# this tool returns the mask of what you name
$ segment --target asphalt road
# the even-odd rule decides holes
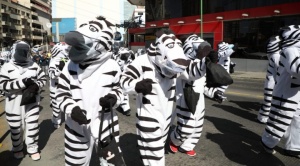
[[[190,157],[185,154],[179,152],[175,154],[168,152],[168,148],[166,145],[166,166],[236,166],[240,165],[259,166],[300,166],[299,159],[294,158],[283,155],[282,142],[275,148],[277,152],[274,156],[264,152],[260,144],[260,136],[264,129],[265,125],[256,122],[256,117],[260,104],[263,99],[263,80],[259,79],[242,79],[234,78],[234,84],[230,86],[226,93],[228,100],[221,104],[206,98],[206,112],[202,135],[195,149],[198,154],[194,157]],[[48,88],[43,88],[46,90],[41,94],[44,97],[41,103],[42,109],[40,113],[40,126],[39,147],[42,157],[40,161],[32,161],[27,154],[23,160],[14,160],[10,151],[11,147],[11,142],[8,127],[5,118],[3,98],[0,98],[0,166],[64,166],[64,125],[60,128],[56,130],[52,127],[51,120],[51,110],[49,106],[49,93]],[[135,133],[135,103],[134,96],[131,96],[132,115],[128,117],[119,113],[120,131],[121,135],[120,140],[120,145],[123,152],[125,161],[128,166],[138,166],[142,165],[139,159],[139,153],[136,144],[137,137]],[[91,163],[92,166],[99,164],[97,157],[93,155]],[[171,128],[173,130],[174,124]]]

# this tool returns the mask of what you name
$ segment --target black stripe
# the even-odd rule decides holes
[[[66,143],[65,144],[65,148],[66,148],[73,152],[83,151],[87,151],[89,148],[84,149],[82,148],[74,148],[69,145]]]
[[[278,138],[282,138],[280,136],[274,133],[268,129],[266,127],[265,131],[274,136]]]
[[[145,150],[146,151],[147,150],[153,152],[154,151],[158,151],[164,149],[164,146],[160,147],[150,147],[138,145],[138,149],[141,150]]]
[[[275,96],[273,96],[273,99],[283,102],[293,104],[298,104],[298,102],[297,102],[290,100],[282,98]]]
[[[290,69],[291,69],[293,65],[299,58],[300,57],[298,57],[294,58],[295,59],[291,62]]]
[[[64,80],[67,84],[70,84],[70,80],[62,73],[60,74],[60,78]],[[76,72],[76,74],[77,74],[77,73]]]
[[[136,112],[136,116],[139,120],[144,121],[155,122],[159,123],[156,119],[148,117],[140,116],[139,117],[137,113]]]
[[[70,158],[77,160],[79,160],[84,158],[86,157],[76,157],[69,154],[65,151],[65,155],[69,157]],[[74,164],[69,164],[69,163],[67,164],[72,165]],[[77,165],[81,165],[83,164],[79,164]]]
[[[285,130],[279,127],[272,123],[269,122],[265,123],[269,126],[273,127],[274,128],[279,131],[284,132],[285,132]]]
[[[160,128],[158,127],[152,128],[148,127],[150,128],[141,126],[138,124],[136,124],[136,126],[138,129],[139,130],[143,132],[154,132]]]
[[[66,124],[65,125],[65,129],[71,134],[77,137],[81,137],[84,138],[84,136],[78,133],[72,129]]]
[[[138,140],[142,141],[143,142],[148,142],[146,143],[158,141],[162,138],[161,136],[156,138],[142,138],[139,134],[138,136]]]
[[[140,77],[140,73],[139,72],[134,66],[130,65],[126,68],[128,68],[134,72],[138,77]]]

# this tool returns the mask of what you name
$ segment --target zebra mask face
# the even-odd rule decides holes
[[[78,31],[72,31],[66,34],[65,37],[65,41],[67,44],[71,46],[69,53],[69,58],[75,63],[79,63],[92,59],[100,59],[102,54],[104,54],[111,50],[112,41],[113,35],[112,29],[109,27],[113,25],[112,24],[105,20],[106,19],[101,17],[96,20],[90,21],[87,23],[80,25],[80,27],[76,30]]]
[[[154,57],[153,58],[150,54],[150,59],[160,68],[160,72],[165,76],[170,78],[174,76],[179,73],[183,72],[188,66],[190,61],[188,60],[184,54],[181,41],[179,40],[172,34],[168,35],[164,34],[163,35],[159,37],[154,45],[156,46],[151,45],[154,47],[154,48],[156,56]]]

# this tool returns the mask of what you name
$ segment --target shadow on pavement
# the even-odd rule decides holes
[[[120,147],[123,153],[123,155],[126,165],[131,166],[142,166],[143,164],[140,158],[140,154],[138,149],[137,146],[137,136],[136,134],[128,133],[123,135],[120,138]]]
[[[39,146],[39,150],[43,150],[43,149],[46,145],[49,139],[51,134],[55,131],[55,129],[50,119],[47,119],[45,120],[40,123],[39,136],[39,140],[38,142]]]
[[[253,112],[258,113],[259,110],[261,106],[261,103],[257,102],[241,101],[237,101],[231,100],[228,102],[234,103],[239,106],[239,107],[249,111],[255,111]]]
[[[205,119],[213,123],[215,126],[221,133],[207,133],[206,138],[218,144],[224,153],[227,158],[233,162],[243,165],[264,165],[281,166],[285,164],[275,156],[271,155],[264,152],[260,144],[260,136],[255,133],[243,128],[244,126],[238,123],[228,120],[220,118],[206,116]]]
[[[237,116],[239,116],[245,119],[252,121],[256,123],[258,123],[257,119],[257,115],[259,107],[258,106],[255,112],[248,107],[249,108],[243,108],[239,106],[241,108],[230,106],[231,105],[214,104],[212,106],[216,107],[233,114]],[[241,102],[239,103],[244,103],[246,105],[254,105],[255,102]],[[229,101],[234,103],[237,101]],[[246,107],[248,106],[243,106]]]
[[[13,153],[11,151],[5,150],[7,151],[0,152],[0,160],[1,164],[0,165],[3,166],[16,166],[20,165],[20,164],[22,160],[23,159],[16,159],[13,157]]]

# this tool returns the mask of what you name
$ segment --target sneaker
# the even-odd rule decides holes
[[[40,157],[40,153],[36,153],[31,155],[32,160],[36,161],[39,160],[40,160],[41,156]]]
[[[24,153],[22,152],[17,152],[13,154],[14,158],[19,159],[25,158],[24,157]]]
[[[285,155],[298,158],[300,159],[300,151],[299,151],[285,150]]]
[[[179,151],[188,155],[189,156],[194,157],[192,156],[196,156],[196,152],[193,150],[187,151],[181,148],[179,148]]]
[[[178,147],[175,145],[170,141],[170,142],[169,146],[171,151],[174,153],[178,152]]]
[[[129,116],[131,115],[131,110],[129,108],[127,111],[123,112],[124,115]]]
[[[266,152],[273,155],[277,152],[272,148],[267,147],[261,140],[261,146],[262,144],[263,148],[265,151]]]

